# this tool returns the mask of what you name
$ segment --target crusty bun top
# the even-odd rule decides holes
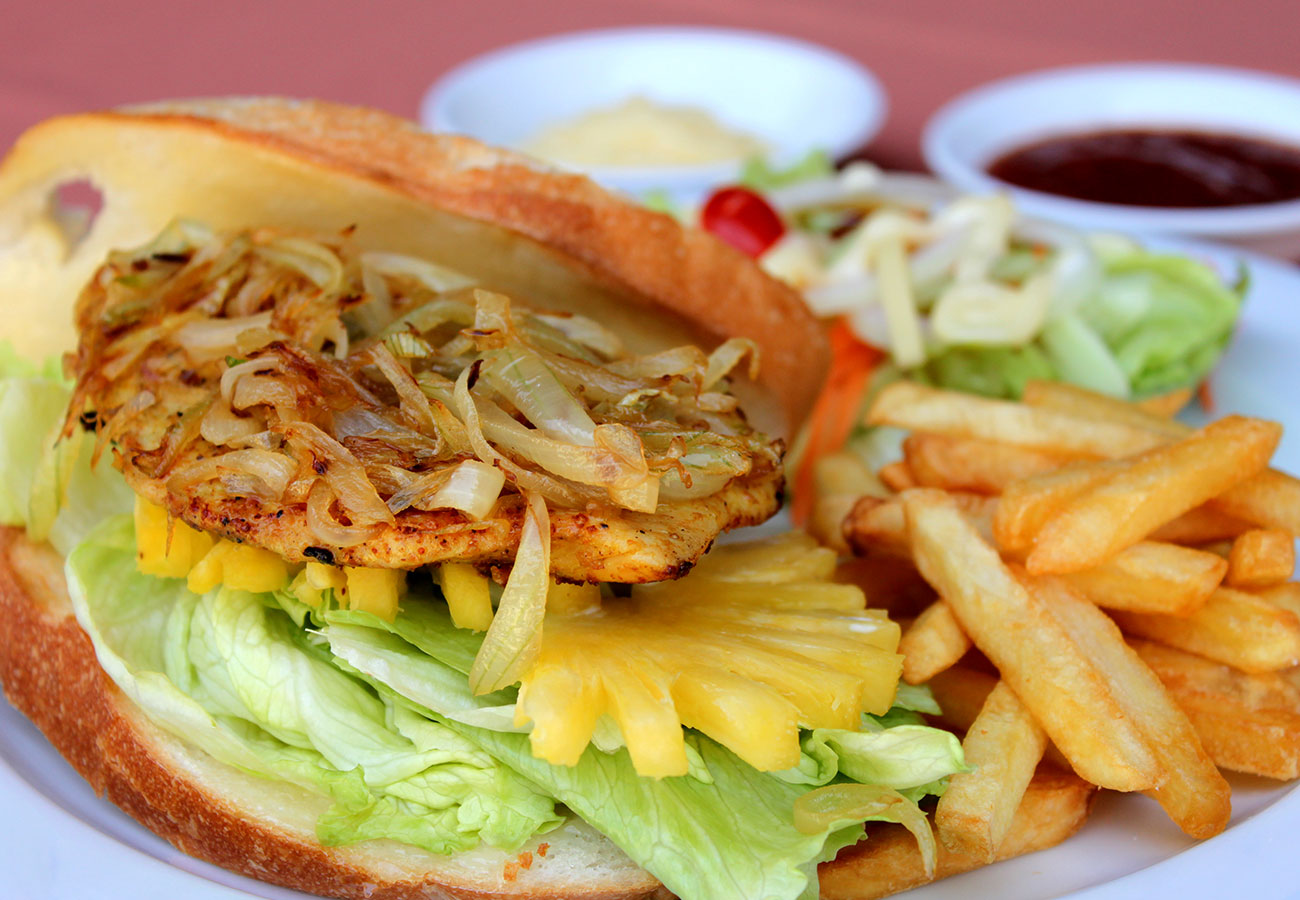
[[[612,194],[582,176],[556,172],[529,158],[460,137],[427,134],[405,120],[380,112],[325,103],[274,98],[238,98],[173,102],[55,118],[25,132],[0,166],[0,287],[7,315],[3,337],[18,338],[29,355],[61,351],[72,347],[71,310],[79,291],[110,250],[144,243],[176,217],[196,218],[222,230],[260,225],[325,233],[355,225],[358,246],[421,256],[443,263],[534,305],[589,314],[622,333],[634,350],[686,342],[712,345],[734,335],[755,339],[761,350],[760,386],[776,400],[784,422],[759,420],[758,425],[788,433],[806,414],[824,376],[828,348],[817,323],[795,292],[765,275],[752,261],[708,235]],[[88,233],[80,235],[58,215],[57,190],[87,180],[101,193],[103,204]]]

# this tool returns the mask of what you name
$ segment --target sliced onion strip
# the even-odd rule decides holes
[[[453,397],[453,408],[464,423],[468,439],[475,453],[483,462],[497,465],[520,489],[538,494],[553,502],[570,507],[578,507],[595,498],[579,490],[579,486],[568,484],[561,480],[523,468],[492,448],[483,434],[479,413],[468,387],[470,369],[465,369],[456,382]]]
[[[449,508],[461,510],[476,520],[487,518],[495,506],[505,483],[505,476],[499,468],[474,460],[465,460],[452,469],[446,471],[448,476],[442,486],[427,499],[417,500],[413,505],[423,510]]]
[[[551,438],[572,444],[592,447],[595,424],[584,407],[537,355],[522,347],[514,346],[488,353],[481,375],[539,430]]]
[[[374,524],[345,526],[336,521],[329,510],[335,495],[329,484],[319,479],[312,487],[307,499],[306,510],[306,526],[315,541],[328,547],[344,548],[354,546],[372,538],[379,532],[381,526]]]
[[[306,422],[294,422],[275,426],[273,430],[283,433],[291,446],[298,445],[313,453],[318,465],[324,466],[323,476],[338,501],[356,526],[382,522],[393,523],[393,516],[379,496],[359,461],[346,447],[314,425]]]
[[[401,410],[421,430],[427,434],[437,434],[437,426],[430,409],[430,404],[409,370],[399,362],[385,344],[379,343],[370,348],[368,355],[397,393]]]
[[[750,359],[748,375],[751,380],[757,377],[759,364],[757,343],[747,338],[730,338],[718,347],[709,355],[700,390],[708,391],[724,378],[748,355]]]
[[[470,687],[477,696],[504,688],[519,681],[532,667],[540,650],[547,595],[550,583],[550,522],[546,502],[540,495],[528,493],[521,536],[514,563],[494,617],[469,673]]]
[[[263,430],[265,425],[255,416],[239,416],[234,413],[229,403],[225,399],[217,398],[202,417],[199,434],[203,439],[217,446],[229,445],[238,439],[247,438]]]
[[[246,331],[268,329],[271,324],[271,312],[236,318],[216,318],[202,319],[188,322],[176,331],[173,337],[194,361],[203,361],[217,359],[236,351],[239,336]]]
[[[242,449],[192,462],[177,470],[168,481],[168,491],[182,494],[198,483],[233,475],[244,476],[243,484],[253,489],[246,492],[266,499],[279,501],[297,470],[297,464],[284,454],[258,449]]]
[[[278,373],[283,371],[283,367],[278,359],[272,357],[245,361],[229,367],[223,372],[220,381],[220,392],[223,399],[228,403],[232,398],[236,384],[242,377],[256,373],[263,374]]]

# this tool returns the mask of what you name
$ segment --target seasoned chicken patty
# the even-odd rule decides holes
[[[174,226],[147,247],[114,255],[85,290],[77,310],[82,339],[74,362],[77,386],[66,427],[93,427],[136,492],[196,528],[273,551],[289,560],[404,569],[446,561],[509,566],[520,540],[529,494],[545,498],[551,536],[550,569],[561,580],[634,583],[679,577],[728,528],[759,523],[777,511],[781,492],[780,443],[750,428],[728,386],[728,374],[755,351],[748,341],[731,340],[710,353],[684,346],[638,357],[627,353],[618,337],[590,319],[533,311],[428,261],[350,251],[346,235],[325,241],[263,231],[220,236],[189,223]]]
[[[165,485],[127,466],[128,480],[138,493],[197,528],[242,543],[251,543],[274,551],[291,561],[315,561],[341,565],[408,569],[439,562],[469,562],[481,567],[510,565],[520,538],[525,512],[520,494],[504,497],[489,517],[476,521],[458,510],[405,511],[371,538],[351,547],[320,546],[307,532],[304,508],[264,504],[251,497],[231,497],[209,483],[187,496],[166,491]],[[677,578],[687,573],[723,529],[759,524],[771,516],[779,505],[777,472],[771,471],[758,476],[734,480],[719,492],[700,500],[663,503],[651,514],[609,508],[589,511],[551,509],[551,572],[556,578],[573,582],[643,583]]]

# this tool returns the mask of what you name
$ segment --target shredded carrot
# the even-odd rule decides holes
[[[545,858],[549,850],[549,843],[544,842],[538,845],[537,852],[539,856]]]
[[[1212,389],[1208,376],[1199,385],[1197,389],[1197,398],[1203,410],[1207,413],[1213,413],[1215,405]]]
[[[791,514],[796,526],[802,526],[811,514],[814,497],[814,475],[816,460],[841,449],[859,421],[862,402],[870,377],[884,355],[879,350],[864,343],[855,336],[843,318],[832,326],[829,334],[832,358],[827,381],[815,404],[807,424],[808,436],[794,479]]]
[[[523,851],[518,856],[519,865],[524,869],[531,869],[533,861],[533,854],[528,851]]]
[[[504,866],[503,875],[503,879],[507,882],[513,882],[517,880],[519,872],[519,865],[515,862],[511,861],[507,861]]]

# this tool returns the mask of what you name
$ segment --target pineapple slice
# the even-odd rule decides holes
[[[223,584],[233,589],[254,592],[266,592],[278,590],[290,584],[289,566],[277,553],[254,546],[237,544],[223,538],[188,572],[187,587],[192,593],[203,594]]]
[[[801,532],[770,538],[725,545],[713,549],[698,561],[694,574],[714,580],[770,583],[785,583],[799,581],[828,581],[832,579],[838,560],[835,551],[819,545],[813,537]]]
[[[486,631],[492,622],[493,611],[488,578],[477,571],[473,565],[466,563],[443,563],[438,567],[439,581],[443,595],[449,607],[453,622],[457,627],[478,632]]]
[[[195,529],[178,519],[172,519],[164,508],[153,504],[137,496],[135,501],[134,516],[137,550],[137,568],[142,573],[155,576],[182,578],[212,549],[215,541],[210,535]]]
[[[878,611],[865,609],[865,597],[857,587],[830,583],[835,561],[801,535],[747,545],[732,545],[705,558],[690,575],[676,582],[635,586],[631,598],[606,598],[601,606],[581,606],[569,615],[549,601],[539,659],[522,681],[516,713],[517,725],[533,724],[530,738],[534,755],[556,765],[574,765],[585,750],[601,717],[608,714],[618,726],[638,774],[649,777],[678,776],[688,772],[683,727],[694,728],[716,740],[761,771],[778,771],[798,765],[800,728],[859,728],[863,712],[882,714],[891,707],[901,669],[898,627]]]
[[[778,771],[796,767],[801,759],[798,732],[799,708],[772,687],[716,667],[693,666],[680,673],[673,687],[673,696],[684,725],[699,730],[724,746],[733,747],[739,756],[759,771]],[[774,733],[778,740],[768,739]]]
[[[601,604],[600,586],[595,584],[574,584],[558,582],[552,579],[547,595],[547,611],[572,615],[597,610]]]
[[[304,567],[294,578],[289,587],[290,593],[302,602],[314,608],[319,608],[325,601],[324,595],[327,590],[333,590],[336,597],[341,597],[346,589],[346,577],[342,568],[335,566],[312,561],[306,563]]]
[[[406,573],[402,570],[344,566],[343,570],[346,577],[346,602],[349,609],[362,610],[390,622],[394,621],[398,612],[399,601],[406,589]]]

